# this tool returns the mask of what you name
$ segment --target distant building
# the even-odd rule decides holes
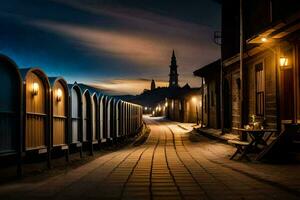
[[[220,101],[220,94],[221,88],[220,90],[221,62],[219,58],[218,60],[207,65],[202,67],[194,72],[194,75],[202,78],[201,98],[202,105],[201,103],[200,114],[201,118],[200,119],[202,126],[202,127],[206,127],[218,129],[221,128],[221,124]]]
[[[162,107],[165,115],[168,119],[175,121],[177,121],[187,123],[197,123],[202,118],[201,113],[202,102],[201,89],[199,88],[191,88],[187,85],[186,87],[176,89],[176,91],[170,96],[166,99],[164,105],[159,105],[159,108]]]
[[[132,98],[129,101],[140,104],[144,106],[144,110],[145,112],[147,107],[147,113],[151,113],[155,116],[165,116],[170,119],[175,121],[188,122],[196,123],[201,118],[200,113],[201,97],[200,88],[191,88],[187,83],[181,88],[178,83],[177,62],[174,50],[173,49],[171,60],[169,78],[169,87],[157,87],[154,80],[151,81],[151,90],[145,89],[143,93]]]
[[[169,80],[169,88],[174,88],[178,87],[178,79],[177,66],[178,68],[176,58],[174,50],[173,51],[171,61],[170,69]]]
[[[152,79],[151,84],[151,91],[153,91],[156,87],[155,81]]]

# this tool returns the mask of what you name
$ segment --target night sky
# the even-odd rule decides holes
[[[220,55],[220,47],[213,42],[213,33],[220,30],[220,5],[212,0],[103,0],[11,0],[0,2],[0,53],[8,55],[21,67],[39,66],[50,76],[64,76],[68,82],[83,82],[97,86],[114,94],[134,94],[139,93],[145,88],[149,88],[151,78],[155,79],[160,86],[167,85],[171,53],[174,48],[176,53],[178,64],[179,81],[182,86],[187,82],[192,86],[199,86],[200,80],[194,77],[192,71],[217,59]]]

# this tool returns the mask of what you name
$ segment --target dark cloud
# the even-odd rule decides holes
[[[153,78],[162,83],[167,82],[171,51],[175,48],[178,60],[180,79],[181,83],[189,82],[192,86],[198,84],[198,80],[191,75],[193,70],[214,60],[219,57],[219,47],[213,43],[212,37],[214,31],[218,29],[220,24],[219,15],[219,5],[210,0],[202,1],[163,1],[137,0],[129,1],[63,0],[41,1],[29,0],[25,1],[17,0],[0,2],[0,22],[1,52],[10,55],[20,66],[28,66],[37,65],[41,67],[50,75],[61,75],[66,77],[68,81],[87,82],[104,86],[126,84],[133,86],[138,82],[145,87],[147,82]],[[142,87],[135,87],[136,91],[121,85],[115,92],[119,89],[123,93],[134,93],[142,91]]]

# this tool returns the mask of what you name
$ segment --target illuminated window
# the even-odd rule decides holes
[[[264,116],[265,108],[265,85],[264,68],[263,63],[259,63],[255,65],[255,69],[256,89],[256,115],[260,116]]]

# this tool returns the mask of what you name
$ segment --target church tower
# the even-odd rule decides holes
[[[174,50],[173,49],[173,53],[172,55],[170,68],[169,81],[169,88],[174,87],[178,87],[178,80],[177,65],[176,58]]]
[[[151,91],[153,91],[156,87],[155,82],[152,78],[151,85]]]

